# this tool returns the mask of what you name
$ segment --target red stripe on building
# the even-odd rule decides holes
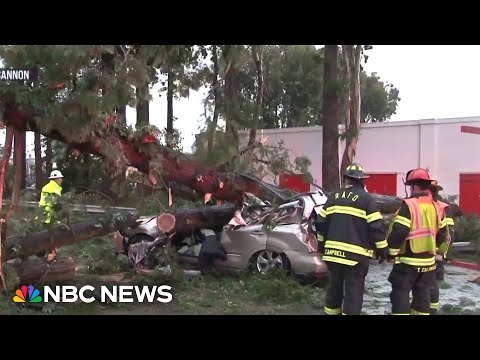
[[[461,126],[461,132],[464,133],[468,133],[480,135],[480,127],[465,126]]]

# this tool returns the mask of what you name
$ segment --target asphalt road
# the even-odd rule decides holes
[[[447,265],[445,268],[445,278],[444,282],[440,284],[440,312],[444,314],[480,314],[480,285],[468,281],[480,276],[480,272]],[[392,264],[384,264],[380,265],[372,261],[366,281],[366,288],[364,298],[363,313],[370,315],[382,315],[391,313],[391,305],[389,297],[391,286],[387,279],[392,267]]]

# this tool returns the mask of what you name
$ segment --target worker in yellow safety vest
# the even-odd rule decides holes
[[[49,177],[50,181],[42,188],[40,201],[39,202],[39,206],[43,208],[43,216],[44,214],[43,222],[45,226],[49,227],[55,223],[59,223],[57,216],[58,212],[61,207],[59,200],[62,195],[62,184],[64,176],[59,170],[53,170]],[[49,261],[53,260],[56,256],[56,249],[53,249],[48,255],[48,259]],[[46,252],[42,252],[37,254],[38,257],[45,257]]]
[[[53,170],[49,176],[50,181],[42,188],[40,201],[39,202],[39,206],[43,208],[44,218],[44,224],[49,225],[54,223],[55,219],[55,213],[58,212],[60,205],[59,200],[62,195],[62,184],[64,176],[62,174],[59,170]]]
[[[446,229],[442,227],[442,215],[433,200],[430,188],[432,180],[427,170],[419,168],[408,172],[405,184],[411,187],[411,196],[403,200],[399,211],[395,214],[387,234],[387,239],[389,250],[389,256],[394,258],[393,268],[388,279],[392,287],[390,297],[393,315],[430,315],[430,290],[436,283],[436,257],[437,249],[447,240]],[[412,292],[413,299],[410,304],[410,292]]]

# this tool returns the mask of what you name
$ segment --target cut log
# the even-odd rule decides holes
[[[57,258],[54,262],[50,263],[40,260],[34,260],[22,261],[21,263],[9,264],[8,266],[15,270],[19,278],[21,284],[40,284],[72,280],[75,276],[75,271],[76,261],[71,257],[67,257],[65,258]]]
[[[102,219],[86,221],[72,224],[68,227],[65,225],[60,225],[47,230],[30,234],[24,237],[16,237],[9,239],[5,242],[5,256],[7,260],[17,257],[25,257],[39,253],[52,250],[52,249],[106,235],[135,224],[135,219],[133,215],[129,214],[122,214]]]
[[[170,210],[161,214],[157,218],[157,225],[160,230],[165,233],[174,232],[178,235],[186,236],[191,234],[195,229],[204,228],[210,229],[218,231],[230,221],[234,214],[235,210],[235,206],[232,204],[227,204],[220,206],[205,206],[197,208],[187,208],[175,210]],[[172,222],[174,225],[174,230],[166,231],[171,228]],[[173,215],[175,221],[171,220]]]

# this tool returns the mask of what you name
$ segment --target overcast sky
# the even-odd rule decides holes
[[[367,73],[376,72],[383,81],[392,83],[399,89],[401,100],[392,121],[413,120],[436,117],[440,118],[451,117],[480,116],[480,106],[478,85],[480,84],[480,45],[374,45],[372,50],[366,52],[369,56],[368,62],[364,66]],[[174,102],[174,114],[178,119],[173,125],[182,132],[184,139],[183,146],[185,150],[190,150],[202,119],[204,91],[190,93],[190,98]],[[154,88],[153,101],[150,106],[150,122],[162,129],[166,126],[167,103],[165,94],[160,97]],[[127,122],[131,124],[135,122],[135,109],[127,109]],[[33,133],[27,136],[33,145]],[[3,132],[0,141],[4,142]]]

